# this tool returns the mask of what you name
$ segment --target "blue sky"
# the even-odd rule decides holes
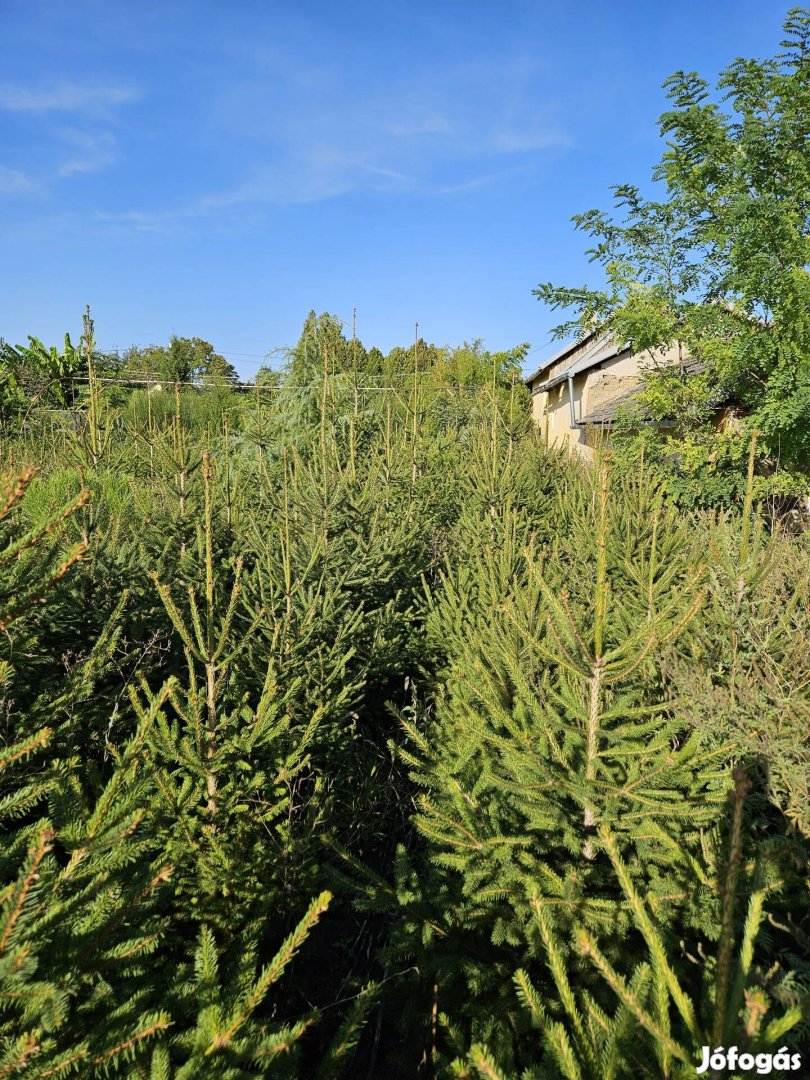
[[[4,271],[0,291],[0,336],[16,344],[30,333],[56,344],[67,329],[78,337],[84,304],[91,304],[100,347],[166,342],[172,333],[206,338],[250,378],[267,353],[295,342],[307,310],[330,311],[350,322],[355,307],[360,338],[385,350],[412,341],[415,321],[426,339],[445,345],[481,337],[493,351],[531,341],[529,367],[547,351],[554,318],[530,293],[541,279],[573,284],[594,278],[569,217],[593,206],[608,208],[610,183],[645,182],[661,150],[656,121],[666,102],[660,83],[678,67],[712,78],[732,57],[773,55],[788,4],[769,0],[618,0],[415,2],[154,2],[0,0],[0,232]]]

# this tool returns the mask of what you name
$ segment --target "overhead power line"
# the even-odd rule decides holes
[[[224,386],[230,389],[241,390],[279,392],[289,392],[320,389],[323,381],[300,385],[285,385],[261,384],[245,381],[228,381],[218,382],[214,379],[207,380],[175,380],[162,378],[158,376],[150,378],[105,377],[97,376],[95,380],[98,384],[115,386],[138,387],[142,386],[148,389],[170,389],[176,387],[188,387],[198,390],[208,390]],[[401,390],[403,386],[385,385],[366,385],[347,383],[347,389],[372,391]],[[475,384],[448,384],[432,387],[437,390],[474,390],[486,387],[487,383],[483,381]],[[71,376],[68,381],[72,384],[84,384],[90,382],[87,376]],[[390,374],[387,378],[415,379],[412,372]],[[430,373],[419,373],[424,377]],[[422,389],[429,388],[423,385]]]

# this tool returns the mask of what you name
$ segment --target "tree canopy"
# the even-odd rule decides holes
[[[810,461],[810,321],[810,12],[794,7],[787,16],[780,53],[765,60],[736,59],[722,72],[715,89],[696,72],[677,71],[664,83],[672,106],[659,119],[666,148],[653,173],[656,197],[648,197],[633,183],[613,186],[617,216],[594,209],[574,217],[575,226],[594,240],[588,254],[604,273],[603,287],[564,287],[544,282],[533,291],[554,309],[568,309],[572,316],[556,330],[558,336],[601,329],[650,354],[651,368],[639,404],[654,419],[675,419],[674,429],[630,441],[659,451],[659,460],[674,463],[683,483],[690,468],[705,487],[708,474],[742,477],[753,430],[759,433],[758,471],[772,491],[805,490]],[[700,363],[700,374],[688,378],[654,371],[654,358],[674,344]],[[728,422],[719,432],[712,422],[719,402],[729,406]],[[673,441],[681,452],[672,457]]]
[[[143,347],[133,346],[124,353],[124,369],[131,373],[147,374],[159,381],[172,382],[216,381],[232,383],[238,380],[238,375],[233,365],[217,352],[212,344],[198,337],[187,338],[173,335],[167,346],[150,345]]]

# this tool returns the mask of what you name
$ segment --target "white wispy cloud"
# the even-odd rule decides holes
[[[4,167],[0,176],[0,194],[42,193],[52,187],[54,181],[101,170],[113,163],[117,157],[117,140],[114,131],[118,125],[117,109],[141,98],[141,92],[134,85],[119,83],[63,81],[45,84],[0,83],[0,112],[22,114],[32,119],[25,121],[37,134],[39,147],[48,153],[50,161],[44,168],[38,160],[36,179],[18,169]],[[69,123],[62,124],[61,119],[69,119]]]
[[[449,135],[452,131],[452,126],[448,118],[438,115],[430,115],[423,118],[415,118],[408,121],[393,123],[386,129],[390,134],[403,137],[410,137],[424,135]]]
[[[215,217],[251,207],[312,203],[358,192],[447,198],[500,182],[519,169],[529,168],[551,149],[570,145],[570,139],[535,95],[535,68],[531,58],[503,57],[486,69],[465,60],[436,71],[416,71],[381,81],[338,64],[308,64],[276,52],[251,72],[250,67],[214,97],[197,135],[231,156],[234,181],[170,207],[104,213],[104,220],[151,231],[164,231],[194,219]]]
[[[551,131],[524,129],[526,130],[514,130],[494,131],[491,136],[493,151],[508,154],[518,154],[558,147],[566,147],[572,145],[572,140],[559,132]]]
[[[116,158],[116,139],[110,131],[92,132],[74,128],[63,128],[58,132],[60,140],[66,144],[70,151],[69,155],[60,161],[57,168],[57,175],[61,178],[100,170],[113,163]]]
[[[164,233],[170,231],[180,221],[189,215],[180,210],[170,210],[168,211],[123,211],[119,212],[99,211],[94,215],[97,221],[106,225],[122,226],[144,232],[157,233]]]
[[[375,86],[349,79],[336,67],[291,68],[278,61],[272,76],[235,83],[214,104],[211,119],[212,131],[244,143],[259,159],[266,155],[272,162],[255,168],[230,191],[210,194],[199,209],[211,210],[248,202],[296,203],[315,201],[357,191],[443,195],[468,190],[497,180],[506,159],[524,158],[570,144],[570,139],[548,116],[532,95],[531,62],[505,59],[482,72],[479,66],[462,62],[430,75],[416,72],[404,81]]]
[[[40,193],[43,185],[37,179],[22,171],[0,165],[0,196],[16,196],[35,195]]]
[[[37,113],[60,112],[85,113],[91,115],[106,115],[117,107],[137,101],[142,95],[137,87],[125,84],[97,83],[81,83],[73,81],[64,81],[49,85],[0,84],[0,109],[7,111]]]

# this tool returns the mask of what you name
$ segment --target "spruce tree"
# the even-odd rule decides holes
[[[662,648],[685,635],[703,599],[701,573],[687,567],[688,530],[645,479],[612,483],[606,462],[592,481],[585,475],[562,494],[557,519],[563,523],[560,535],[540,548],[515,511],[488,515],[492,537],[477,565],[459,569],[459,585],[451,577],[431,617],[448,632],[454,648],[435,718],[426,726],[405,721],[412,748],[403,752],[420,792],[415,824],[424,839],[431,868],[418,890],[411,935],[422,935],[423,946],[414,948],[429,971],[439,971],[449,1000],[467,994],[469,1004],[448,1017],[448,1025],[484,1038],[510,1069],[526,1051],[510,985],[516,953],[542,963],[548,950],[532,914],[535,889],[552,930],[561,940],[561,964],[579,966],[574,936],[582,927],[598,935],[609,957],[620,960],[633,929],[631,914],[599,835],[608,827],[633,880],[670,937],[709,920],[709,883],[704,874],[694,883],[703,834],[715,824],[727,787],[724,751],[709,745],[686,721],[664,686],[656,660]]]

